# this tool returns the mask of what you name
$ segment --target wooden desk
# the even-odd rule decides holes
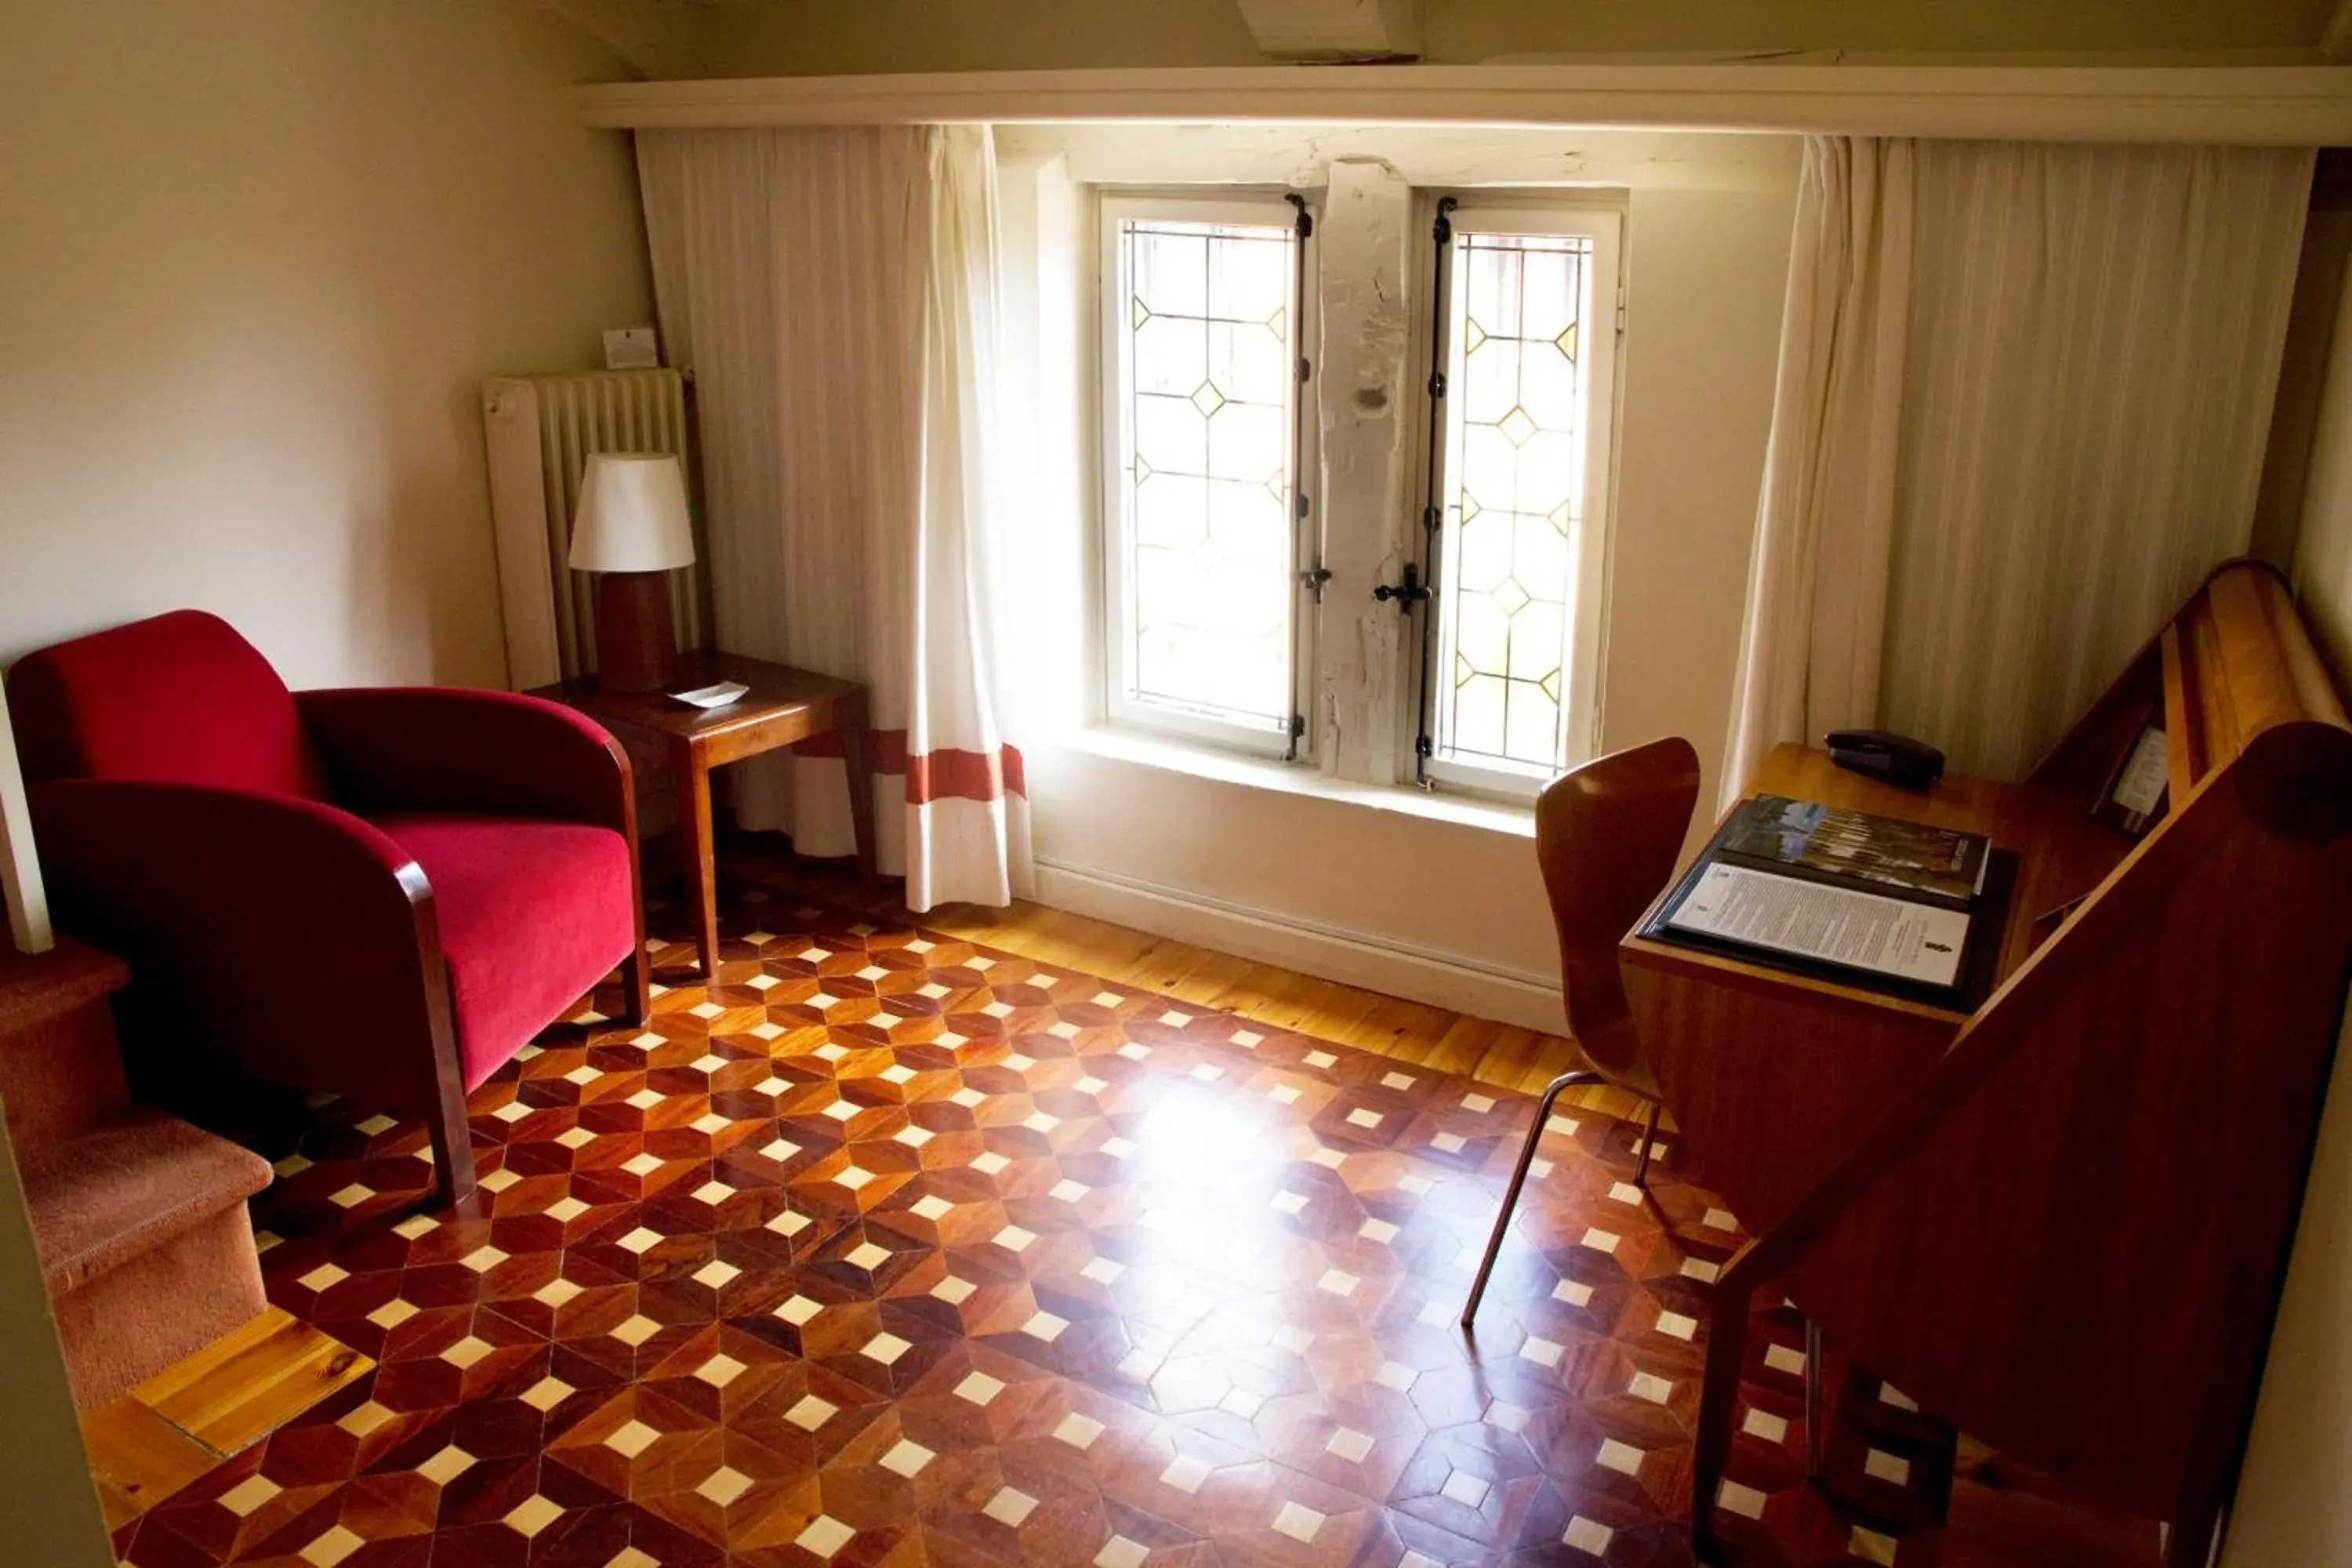
[[[851,812],[860,873],[870,881],[876,867],[866,691],[855,683],[735,654],[699,649],[682,656],[673,689],[685,690],[723,680],[740,681],[751,689],[726,707],[708,710],[679,702],[663,692],[603,694],[590,679],[541,688],[531,694],[570,704],[610,727],[638,731],[666,744],[674,762],[680,786],[680,826],[698,956],[704,976],[715,978],[718,963],[715,870],[709,773],[716,767],[828,732],[839,732],[848,773]]]
[[[1693,1463],[1694,1549],[1719,1561],[1715,1499],[1735,1460],[1733,1423],[1751,1302],[1784,1294],[1849,1355],[1942,1419],[2122,1511],[2168,1523],[2171,1568],[2203,1568],[2232,1493],[2352,970],[2352,727],[2277,573],[2243,562],[2217,569],[2022,785],[1954,779],[1920,796],[1866,783],[1798,747],[1773,752],[1750,788],[1983,832],[2020,860],[1990,996],[1965,1014],[1634,937],[1619,950],[1629,1005],[1696,1172],[1720,1192],[1751,1236],[1717,1276]],[[2170,785],[2144,837],[2133,841],[2092,818],[2106,780],[2145,724],[2164,730]],[[2080,897],[2063,922],[2036,929],[2035,916]]]
[[[1621,968],[1635,1025],[1685,1142],[1706,1178],[1753,1232],[1772,1225],[1933,1066],[1970,1015],[1633,934],[1620,944]],[[1949,774],[1926,794],[1897,789],[1838,768],[1819,750],[1787,744],[1771,752],[1744,793],[1776,795],[1985,835],[2019,861],[2003,929],[1995,983],[2012,973],[2052,929],[2035,918],[2092,890],[2123,858],[2134,840],[2091,818],[2076,797],[2053,790]]]

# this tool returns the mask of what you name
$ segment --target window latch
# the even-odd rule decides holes
[[[1403,568],[1402,583],[1394,585],[1384,584],[1377,585],[1373,590],[1374,600],[1385,603],[1394,600],[1401,611],[1410,614],[1412,605],[1432,599],[1433,590],[1422,582],[1417,564],[1409,562]]]
[[[1313,567],[1297,572],[1297,577],[1300,584],[1311,592],[1318,604],[1321,602],[1324,587],[1332,578],[1333,574],[1318,561]]]

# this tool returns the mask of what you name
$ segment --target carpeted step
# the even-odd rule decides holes
[[[268,1164],[251,1152],[159,1111],[136,1108],[94,1131],[26,1153],[21,1171],[46,1284],[54,1300],[79,1289],[132,1259],[167,1245],[267,1186],[273,1177]]]

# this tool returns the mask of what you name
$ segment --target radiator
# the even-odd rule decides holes
[[[520,690],[594,671],[595,646],[592,577],[567,568],[572,521],[586,457],[601,451],[677,453],[694,491],[684,377],[672,368],[492,378],[483,384],[483,408],[509,688]],[[673,610],[681,647],[708,647],[710,618],[706,546],[698,504],[694,510],[698,563],[670,575]]]

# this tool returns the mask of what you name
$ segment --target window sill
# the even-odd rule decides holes
[[[1533,806],[1429,791],[1408,784],[1378,785],[1335,779],[1308,763],[1291,763],[1244,755],[1172,738],[1108,726],[1097,726],[1065,733],[1057,742],[1068,750],[1241,786],[1327,800],[1529,839],[1535,833]]]

